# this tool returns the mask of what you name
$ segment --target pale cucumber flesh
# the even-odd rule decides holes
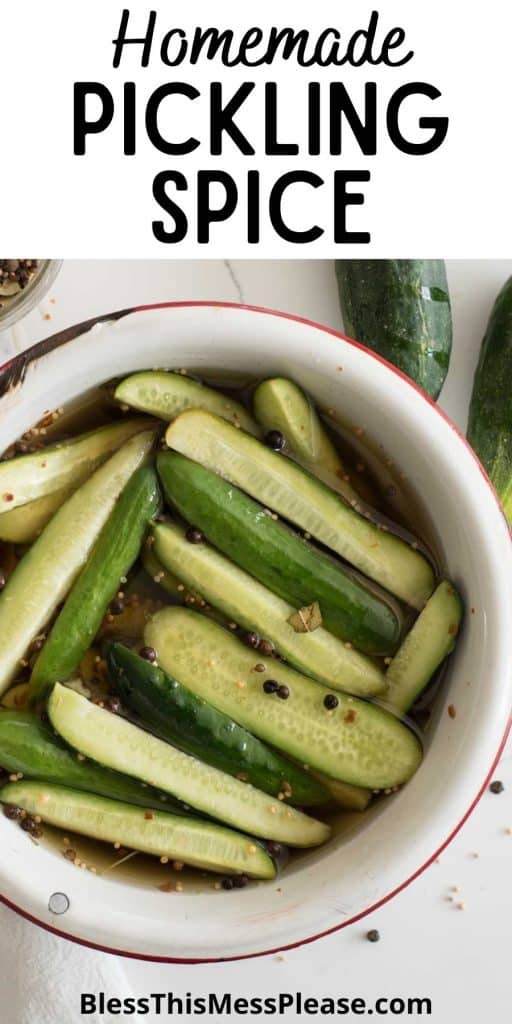
[[[309,632],[296,632],[288,620],[297,610],[205,542],[195,545],[188,542],[183,528],[175,524],[159,524],[153,528],[154,550],[157,557],[173,575],[178,575],[189,588],[200,593],[204,599],[247,630],[254,630],[274,643],[278,652],[298,669],[332,687],[356,694],[373,695],[385,691],[384,674],[371,659],[345,644],[321,627]]]
[[[157,613],[145,628],[145,642],[156,650],[159,665],[169,674],[259,737],[297,760],[331,777],[354,785],[372,789],[388,788],[406,782],[418,767],[422,754],[418,739],[399,719],[371,703],[337,692],[338,705],[334,711],[327,711],[324,705],[327,688],[273,659],[262,659],[258,652],[251,651],[234,636],[202,615],[187,609],[169,607]],[[269,677],[289,688],[288,700],[264,693],[261,685]],[[266,673],[255,672],[255,664],[266,661]]]
[[[279,430],[285,438],[290,454],[306,469],[344,497],[346,501],[358,500],[358,495],[348,481],[346,470],[336,449],[329,437],[311,400],[293,381],[285,378],[273,378],[262,382],[255,390],[253,398],[253,410],[256,418],[266,431]]]
[[[181,415],[167,430],[166,441],[169,446],[229,480],[263,504],[311,535],[386,589],[415,608],[421,609],[435,586],[431,566],[422,555],[402,540],[376,525],[356,512],[320,481],[297,465],[221,419],[201,410],[192,410]]]
[[[76,487],[91,475],[95,468],[103,462],[125,442],[148,427],[148,421],[140,417],[120,421],[79,436],[47,447],[31,454],[21,455],[0,463],[0,513],[9,512],[20,506],[66,487]]]
[[[175,796],[190,806],[233,827],[253,835],[282,842],[292,846],[314,846],[328,840],[330,832],[328,826],[239,780],[180,751],[130,722],[99,707],[68,688],[56,684],[48,701],[48,713],[53,727],[68,744],[100,764],[143,781]]]
[[[424,689],[442,662],[454,648],[463,612],[461,599],[452,583],[444,580],[438,586],[402,643],[386,672],[389,688],[384,698],[386,704],[400,712],[406,712]]]
[[[11,511],[0,513],[0,539],[15,544],[25,544],[32,543],[39,535],[52,517],[70,495],[75,488],[71,486],[61,489],[17,507]]]
[[[237,401],[187,376],[172,372],[158,371],[143,371],[127,378],[120,383],[115,392],[115,398],[120,402],[169,422],[188,409],[205,409],[225,419],[233,425],[257,436],[261,434],[259,426],[244,407]]]
[[[51,784],[32,782],[16,782],[4,786],[0,791],[0,802],[20,807],[31,815],[37,815],[46,823],[69,832],[75,832],[104,842],[115,843],[145,853],[178,861],[200,869],[223,873],[243,873],[251,877],[269,879],[275,877],[275,866],[261,844],[251,843],[249,838],[225,827],[156,810],[148,812],[129,804]]]
[[[16,566],[0,596],[0,694],[5,690],[16,673],[31,641],[42,631],[65,596],[86,560],[121,491],[130,477],[146,458],[154,444],[155,432],[147,431],[133,437],[89,478],[58,510],[33,545]]]

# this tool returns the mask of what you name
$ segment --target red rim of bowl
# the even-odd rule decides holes
[[[94,943],[41,921],[0,894],[0,902],[26,919],[50,933],[90,949],[141,961],[172,964],[197,964],[220,963],[257,958],[297,948],[349,927],[383,906],[406,888],[434,862],[452,841],[464,825],[482,797],[490,781],[504,749],[512,724],[511,713],[496,754],[482,785],[462,818],[448,836],[429,858],[402,883],[369,907],[348,919],[318,933],[290,943],[264,950],[226,957],[183,958],[142,954]],[[212,308],[237,309],[281,318],[314,328],[364,352],[403,380],[427,402],[448,425],[463,443],[475,461],[501,512],[501,506],[495,490],[484,468],[464,436],[447,415],[425,391],[392,364],[365,346],[349,338],[341,332],[309,319],[269,308],[229,302],[213,301],[188,301],[184,302],[166,302],[138,306],[123,311],[121,316],[158,309],[207,307]],[[37,343],[21,355],[26,364],[35,359],[52,339],[58,337],[54,335]],[[112,313],[107,316],[95,317],[82,326],[88,330],[95,322],[119,318],[119,313]],[[69,343],[75,336],[68,329],[59,344]],[[0,368],[0,373],[16,361],[16,357]]]

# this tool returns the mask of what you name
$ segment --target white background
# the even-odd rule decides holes
[[[499,797],[487,792],[466,827],[437,863],[394,900],[367,919],[317,943],[284,954],[241,963],[187,967],[154,965],[125,960],[126,995],[133,989],[138,996],[171,989],[176,995],[232,992],[244,996],[271,995],[284,991],[302,991],[305,996],[361,996],[369,1002],[381,996],[429,996],[433,1001],[432,1024],[482,1024],[506,1024],[510,1019],[510,940],[512,837],[506,830],[512,827],[512,751],[510,747],[494,776],[503,780],[507,788]],[[105,264],[98,262],[67,262],[47,299],[22,323],[0,338],[0,359],[55,331],[92,315],[151,301],[213,299],[262,304],[315,319],[336,328],[342,327],[331,262],[122,262]],[[498,289],[512,270],[512,260],[501,262],[453,262],[448,264],[455,328],[454,354],[441,405],[464,430],[473,372],[488,312]],[[367,929],[376,927],[382,940],[374,946],[365,940]],[[80,1017],[77,1008],[69,1007],[69,1024],[94,1018]],[[16,1024],[4,1002],[1,1013],[2,1024]],[[100,954],[83,951],[84,967]],[[348,1021],[369,1019],[364,1017],[342,1017]],[[24,962],[12,968],[24,972]],[[117,990],[106,994],[124,995]]]
[[[510,199],[511,134],[509,128],[510,92],[509,54],[512,25],[512,7],[501,0],[476,5],[436,0],[414,5],[408,0],[386,0],[379,9],[383,31],[402,24],[416,57],[402,68],[300,69],[292,62],[254,69],[224,69],[216,62],[168,69],[159,62],[157,46],[150,67],[141,71],[134,46],[118,70],[112,70],[112,40],[117,34],[122,4],[117,0],[23,0],[23,4],[3,3],[0,43],[2,237],[7,250],[77,257],[250,257],[315,258],[333,256],[331,183],[317,192],[300,186],[290,192],[290,221],[300,229],[315,220],[330,230],[312,246],[291,245],[277,240],[264,213],[269,187],[283,170],[309,168],[332,182],[334,168],[369,168],[372,175],[365,206],[353,209],[348,226],[372,230],[372,257],[412,256],[507,257],[512,218]],[[279,125],[285,141],[305,142],[305,85],[312,78],[326,88],[332,78],[343,80],[358,106],[365,80],[379,83],[379,148],[377,157],[362,157],[348,131],[343,157],[261,158],[262,117],[261,88],[265,78],[279,81]],[[251,25],[308,27],[314,35],[330,24],[340,28],[344,39],[366,25],[373,5],[359,0],[319,0],[307,5],[291,0],[253,5],[224,0],[191,0],[182,6],[159,0],[149,3],[131,3],[133,33],[144,33],[149,6],[158,10],[156,45],[166,30],[180,25],[189,35],[195,26],[231,27],[240,34]],[[403,123],[419,139],[418,116],[450,115],[450,129],[444,145],[430,157],[406,157],[393,148],[386,135],[385,114],[388,98],[399,85],[416,80],[431,82],[441,90],[442,98],[433,103],[427,99],[408,102]],[[258,86],[239,116],[258,152],[255,158],[242,157],[230,141],[220,158],[208,157],[208,80],[221,76],[230,96],[243,80],[254,80]],[[194,243],[194,177],[198,166],[227,169],[240,183],[240,208],[227,224],[216,227],[209,247]],[[154,87],[172,79],[189,81],[202,91],[201,101],[171,101],[161,124],[178,139],[192,131],[206,142],[188,158],[164,157],[153,150],[144,133],[144,105]],[[117,102],[114,121],[108,132],[91,138],[87,157],[72,156],[72,87],[75,80],[97,80],[110,86]],[[191,187],[185,198],[192,231],[182,245],[166,247],[152,236],[151,221],[161,215],[151,196],[154,174],[173,165],[188,176]],[[257,251],[244,243],[246,213],[243,180],[249,167],[262,170],[264,231]],[[124,80],[137,81],[139,137],[136,157],[122,156],[121,93]]]

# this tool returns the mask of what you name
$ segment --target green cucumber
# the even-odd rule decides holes
[[[9,512],[18,507],[67,487],[75,488],[90,476],[92,472],[125,442],[148,427],[148,421],[142,418],[134,418],[116,422],[71,439],[54,444],[30,454],[18,456],[0,463],[0,513]]]
[[[86,791],[146,808],[169,808],[185,814],[185,808],[167,794],[163,793],[87,760],[79,760],[74,752],[64,745],[39,718],[30,712],[5,710],[0,712],[0,766],[9,772],[22,774],[31,779]]]
[[[250,834],[296,846],[314,846],[326,841],[331,833],[328,826],[239,780],[179,750],[128,721],[101,708],[70,689],[56,683],[48,702],[48,713],[53,727],[68,744],[100,764],[145,782],[172,795],[199,811]]]
[[[400,608],[385,592],[378,593],[353,572],[268,515],[263,508],[238,489],[197,463],[177,453],[165,452],[158,455],[157,468],[166,495],[184,518],[198,527],[212,544],[281,598],[295,607],[303,607],[318,601],[325,628],[342,640],[353,643],[358,649],[369,654],[385,655],[395,651],[401,636],[402,618]]]
[[[507,280],[496,299],[483,340],[478,364],[475,375],[469,415],[468,438],[486,470],[498,494],[508,521],[512,526],[512,404],[510,396],[510,382],[512,367],[512,277]]]
[[[107,661],[110,678],[122,701],[138,715],[143,723],[153,729],[164,739],[186,752],[219,769],[250,783],[263,791],[275,796],[282,792],[290,794],[289,803],[306,806],[327,802],[328,795],[323,787],[304,771],[270,749],[245,729],[161,670],[120,644],[111,644],[107,649]]]
[[[452,321],[445,264],[443,260],[336,260],[336,272],[345,331],[352,338],[371,349],[396,366],[435,399],[439,395],[448,372],[452,341]]]
[[[422,753],[418,739],[398,718],[374,704],[338,693],[338,706],[330,712],[324,707],[324,700],[329,691],[323,686],[274,660],[267,664],[267,675],[254,672],[257,656],[234,636],[205,617],[187,609],[169,607],[158,612],[148,624],[145,631],[145,642],[154,648],[161,668],[260,738],[314,769],[352,785],[378,789],[400,785],[410,778],[419,765]],[[289,689],[288,699],[282,700],[275,694],[265,694],[261,683],[269,676]]]
[[[454,648],[463,612],[463,607],[460,597],[452,583],[444,579],[438,586],[402,643],[386,672],[389,688],[384,698],[387,705],[400,712],[406,712],[413,704],[442,662]]]
[[[42,699],[52,682],[69,680],[79,666],[80,662],[96,635],[109,605],[119,588],[121,578],[126,576],[138,556],[150,521],[161,507],[161,497],[155,470],[150,466],[142,466],[135,472],[126,485],[102,530],[93,551],[73,586],[34,665],[30,679],[29,700]]]
[[[121,845],[144,853],[179,861],[194,867],[220,873],[245,874],[253,878],[272,879],[275,875],[275,867],[270,856],[261,844],[251,843],[246,836],[212,823],[156,810],[150,814],[129,804],[40,782],[18,782],[4,786],[0,791],[0,802],[23,808],[30,815],[38,815],[44,823],[98,840]]]
[[[121,403],[170,422],[187,409],[198,408],[210,411],[234,425],[258,437],[262,431],[243,405],[219,391],[213,389],[188,376],[173,372],[159,371],[143,371],[135,374],[125,379],[117,386],[114,397]]]
[[[4,692],[18,671],[20,660],[24,657],[31,642],[49,622],[56,609],[66,596],[80,570],[85,563],[120,493],[131,476],[147,457],[155,441],[155,431],[142,432],[129,440],[83,484],[73,494],[55,514],[37,540],[17,565],[0,595],[0,694]]]
[[[273,642],[279,654],[297,668],[334,688],[365,695],[374,695],[385,691],[384,673],[370,658],[347,646],[320,626],[309,632],[297,632],[288,621],[295,611],[294,607],[281,599],[214,548],[205,543],[192,544],[187,541],[185,529],[176,524],[157,524],[153,529],[155,556],[173,573],[179,573],[184,583],[194,591],[200,591],[203,598],[247,630],[254,631]]]
[[[0,513],[0,539],[15,544],[30,544],[37,538],[52,517],[75,488],[71,486],[66,487],[17,507],[11,511]]]
[[[313,403],[295,382],[286,378],[270,378],[259,384],[253,395],[253,409],[255,417],[266,431],[277,430],[282,433],[291,455],[313,474],[317,476],[334,489],[342,493],[347,500],[357,499],[356,491],[351,487],[346,478],[347,472],[337,451],[321,421]]]
[[[228,480],[330,548],[383,587],[415,608],[421,609],[435,586],[431,566],[422,555],[398,537],[378,527],[345,504],[339,496],[296,464],[218,418],[201,410],[191,410],[181,415],[167,430],[166,439],[168,445]]]

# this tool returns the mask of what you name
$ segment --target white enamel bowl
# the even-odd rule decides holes
[[[138,310],[95,325],[84,333],[84,324],[39,345],[3,372],[0,383],[0,451],[49,410],[114,376],[156,366],[233,369],[255,375],[291,375],[325,406],[341,411],[345,419],[360,424],[394,456],[430,512],[440,538],[447,570],[463,593],[468,612],[456,654],[452,660],[422,766],[408,786],[385,803],[384,811],[366,819],[357,831],[307,855],[285,872],[278,884],[262,884],[234,893],[173,894],[172,903],[158,891],[101,878],[77,870],[57,853],[34,845],[22,831],[0,815],[0,891],[4,901],[35,921],[73,939],[113,951],[141,957],[181,960],[212,960],[250,956],[305,942],[354,921],[401,890],[433,859],[464,822],[483,789],[504,742],[511,707],[512,555],[509,533],[494,494],[476,458],[453,426],[417,388],[372,354],[321,326],[263,310],[212,304],[185,304]],[[61,915],[48,910],[51,895],[65,893],[70,907]],[[67,901],[53,900],[52,907],[62,911]],[[456,706],[456,718],[448,716],[447,704]]]

